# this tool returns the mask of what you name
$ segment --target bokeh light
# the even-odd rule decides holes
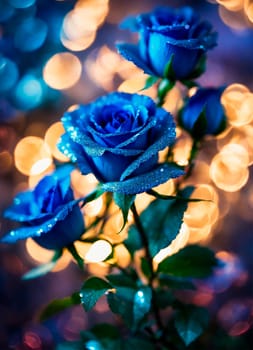
[[[88,263],[96,263],[104,261],[112,252],[112,248],[111,244],[107,241],[103,240],[97,240],[97,241],[93,243],[87,252],[84,257],[85,262]]]
[[[228,117],[228,122],[232,125],[237,127],[243,125],[247,124],[251,122],[253,118],[253,94],[249,92],[249,90],[243,85],[237,84],[233,84],[224,90],[221,99],[221,101],[225,109],[226,116]]]
[[[192,146],[192,140],[190,136],[187,133],[183,132],[182,132],[180,136],[177,139],[175,144],[173,148],[174,160],[177,164],[181,166],[185,166],[188,165],[189,159],[190,154]]]
[[[62,152],[60,152],[57,146],[58,141],[59,141],[61,136],[65,133],[65,130],[62,123],[61,122],[57,122],[53,124],[47,129],[45,136],[45,142],[48,146],[54,158],[62,162],[69,161],[69,158],[65,156]]]
[[[43,73],[43,77],[46,83],[51,87],[55,89],[62,90],[69,88],[76,84],[80,78],[82,70],[82,66],[80,60],[76,56],[72,54],[67,52],[62,52],[64,53],[59,53],[52,56],[47,62],[44,68]]]
[[[0,57],[0,93],[3,93],[9,90],[14,86],[17,81],[18,77],[18,69],[16,64],[11,60],[5,57],[1,56]]]
[[[0,152],[0,174],[2,175],[7,173],[12,170],[13,163],[13,159],[12,154],[8,151],[2,151],[4,152]]]
[[[52,160],[51,153],[48,147],[42,138],[32,136],[28,136],[20,140],[16,147],[14,151],[14,159],[16,168],[23,174],[28,175],[35,175],[43,172],[52,164]]]
[[[154,262],[158,264],[159,263],[166,258],[166,257],[176,253],[182,248],[185,246],[188,240],[189,236],[189,230],[188,226],[184,223],[183,222],[179,232],[179,233],[175,239],[173,240],[169,246],[161,250],[160,251],[154,258]]]
[[[43,171],[37,174],[29,175],[28,182],[28,187],[32,189],[36,188],[35,187],[38,183],[43,177],[48,175],[52,173],[55,169],[56,168],[54,164],[52,163],[50,166]]]
[[[219,216],[218,203],[218,195],[214,188],[210,185],[206,184],[198,184],[194,190],[191,196],[191,198],[201,199],[196,202],[190,202],[184,215],[184,221],[189,229],[189,243],[196,243],[201,241],[207,239],[210,233],[213,226],[216,222]]]
[[[37,265],[45,264],[49,263],[52,259],[55,253],[54,251],[46,249],[37,244],[32,238],[30,238],[26,240],[26,251],[29,257],[32,261],[34,263]],[[57,262],[55,266],[53,267],[52,272],[58,272],[65,269],[67,267],[71,260],[71,255],[66,252],[64,252],[64,253]]]
[[[239,128],[230,128],[230,129],[227,134],[224,135],[224,137],[218,139],[217,142],[217,146],[220,151],[221,149],[229,144],[236,144],[241,146],[247,151],[248,155],[248,165],[251,165],[253,162],[253,125],[249,124],[245,125],[244,125]]]
[[[81,1],[80,0],[76,2],[74,9],[68,12],[65,17],[63,22],[61,36],[61,41],[64,46],[68,49],[72,51],[82,51],[89,47],[94,41],[96,37],[96,32],[98,28],[104,21],[109,9],[108,1],[105,0],[101,1],[97,0]]]
[[[15,104],[21,109],[27,110],[30,109],[37,107],[42,102],[43,98],[43,94],[44,90],[43,81],[32,74],[29,74],[25,75],[19,80],[14,92],[14,96]]]
[[[119,244],[114,247],[114,258],[116,259],[117,265],[118,265],[122,268],[124,268],[128,267],[131,261],[131,257],[129,252],[123,244]]]
[[[210,167],[210,176],[213,181],[217,187],[225,191],[232,192],[237,191],[243,187],[247,183],[249,175],[248,165],[249,163],[249,159],[248,154],[245,148],[240,145],[234,144],[228,144],[222,148],[220,152],[213,157]]]
[[[243,8],[244,0],[215,0],[221,5],[222,5],[228,9],[228,10],[233,11],[238,11],[242,9]]]
[[[47,24],[45,22],[38,18],[28,18],[22,22],[19,27],[19,30],[15,33],[14,40],[14,44],[19,50],[28,52],[36,50],[41,47],[46,39],[47,34],[48,30]],[[29,38],[29,40],[26,39]]]
[[[125,91],[129,89],[134,89],[138,88],[142,89],[144,86],[144,74],[132,63],[123,59],[120,55],[105,45],[103,45],[97,50],[92,51],[84,63],[85,70],[90,79],[96,84],[102,88],[107,91],[111,91],[117,87],[121,91]],[[115,83],[115,77],[119,76],[122,79],[128,81],[119,87]],[[141,77],[142,83],[136,86],[136,76]]]
[[[169,92],[166,97],[164,102],[163,107],[164,108],[170,112],[173,115],[180,109],[183,103],[183,98],[182,93],[180,89],[176,84]]]
[[[26,240],[26,250],[29,256],[32,260],[38,264],[43,264],[47,263],[52,259],[54,255],[54,251],[46,249],[38,245],[33,239],[30,238]]]
[[[102,91],[110,92],[114,90],[144,94],[156,99],[156,85],[142,91],[148,77],[141,70],[119,55],[112,43],[119,32],[124,41],[127,34],[121,31],[117,32],[116,26],[130,7],[130,14],[135,14],[140,10],[146,11],[155,0],[134,3],[111,1],[111,12],[108,19],[109,0],[36,0],[0,0],[0,45],[3,50],[0,60],[0,118],[12,131],[12,135],[4,136],[0,128],[0,174],[2,178],[0,185],[3,201],[12,194],[35,186],[41,178],[55,169],[55,165],[70,160],[57,149],[57,142],[65,131],[61,122],[54,122],[57,116],[62,114],[64,104],[85,103]],[[159,252],[155,258],[155,263],[176,252],[187,244],[209,243],[216,248],[223,244],[228,249],[238,250],[245,260],[251,255],[247,229],[252,220],[253,194],[250,186],[239,192],[249,179],[249,166],[253,164],[253,92],[243,84],[232,84],[226,88],[222,96],[222,101],[228,120],[228,127],[216,140],[207,138],[200,149],[190,176],[183,180],[185,185],[194,185],[196,188],[191,197],[204,200],[189,203],[179,235],[169,246]],[[116,263],[122,269],[133,266],[147,285],[147,279],[141,270],[141,258],[145,254],[141,250],[136,252],[133,261],[123,242],[134,219],[130,210],[125,229],[121,232],[123,220],[121,211],[106,193],[81,208],[88,230],[75,245],[77,251],[85,261],[85,275],[94,274],[101,277],[116,270]],[[213,314],[218,308],[218,320],[230,336],[237,337],[247,332],[253,323],[253,307],[252,300],[240,298],[247,290],[246,282],[251,278],[240,258],[228,251],[220,251],[215,255],[225,264],[215,271],[211,278],[195,282],[199,290],[191,292],[194,305],[208,306]],[[203,12],[217,2],[221,19],[230,27],[228,36],[217,16],[213,18],[217,31],[222,28],[219,40],[224,43],[208,61],[210,69],[200,82],[212,84],[249,80],[251,71],[240,50],[231,52],[231,64],[226,65],[230,46],[237,40],[248,38],[246,27],[252,27],[253,17],[253,2],[249,0],[211,0],[203,6]],[[26,295],[30,285],[21,294],[14,284],[31,264],[36,265],[49,263],[55,253],[41,247],[30,238],[22,251],[27,259],[26,263],[3,248],[2,288],[7,290],[8,301],[12,302],[11,297],[12,290],[19,296],[16,301],[33,299],[32,306],[59,288],[57,274],[47,276],[47,295],[36,291],[37,283],[33,283],[31,294]],[[10,306],[0,305],[1,315],[7,314],[6,338],[11,335],[8,346],[36,350],[47,348],[42,330],[27,327],[27,320],[30,316],[28,302],[25,310],[18,310],[18,319],[13,312],[19,303]],[[58,332],[57,342],[61,339],[73,341],[78,340],[80,331],[88,328],[97,316],[83,314],[82,307],[74,307],[72,311],[63,312],[63,316],[56,315],[55,319],[46,321],[46,329],[51,339]],[[65,269],[61,285],[61,292],[64,296],[71,293],[75,285],[67,281],[84,279],[83,272],[79,273],[76,266],[69,266],[72,257],[66,249],[52,272]],[[177,127],[177,140],[173,148],[173,161],[188,168],[192,137]],[[94,175],[83,175],[76,168],[71,174],[71,184],[76,198],[92,192],[98,183]],[[175,117],[182,106],[187,88],[180,83],[175,85],[166,97],[163,107]],[[174,195],[178,185],[182,188],[181,177],[158,186],[155,190],[165,195]],[[136,195],[136,210],[140,213],[156,198],[146,193]],[[240,297],[229,301],[228,288],[242,286],[246,289],[236,291]],[[107,309],[104,296],[95,309],[103,318]],[[238,220],[242,221],[243,238],[235,232]],[[237,55],[241,64],[237,73],[245,72],[236,79],[235,65]],[[168,148],[158,156],[161,162],[167,160]],[[17,112],[8,111],[7,105],[26,112],[21,115]],[[13,168],[13,164],[24,175],[29,177],[24,180]],[[5,276],[6,271],[16,277],[14,282]],[[58,103],[62,92],[68,98]],[[225,216],[230,218],[228,224],[222,220]],[[97,226],[92,226],[93,220],[98,220]],[[252,51],[248,47],[247,60]],[[4,223],[0,222],[0,228],[4,230]],[[129,39],[137,39],[133,33]],[[107,209],[105,220],[101,218]],[[219,64],[220,56],[225,59]],[[213,235],[222,231],[222,235]],[[74,104],[70,109],[78,107]],[[195,91],[191,88],[189,94]]]
[[[7,21],[13,14],[15,11],[14,7],[12,6],[7,2],[1,1],[0,4],[0,21],[3,22]]]
[[[250,22],[251,21],[253,24],[253,4],[252,0],[245,0],[244,3],[244,9],[245,13],[247,16]]]
[[[35,3],[36,0],[8,0],[8,1],[14,8],[21,9],[27,8],[31,6]]]

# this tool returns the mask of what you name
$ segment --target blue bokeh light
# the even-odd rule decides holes
[[[3,22],[8,20],[13,14],[15,10],[14,9],[9,3],[4,0],[1,0],[0,3],[0,22]]]
[[[32,6],[36,1],[37,0],[35,0],[8,0],[9,4],[15,8],[20,8],[18,9],[25,8]]]
[[[19,81],[16,87],[13,98],[14,98],[15,105],[19,108],[24,110],[28,110],[36,107],[39,106],[43,99],[44,91],[43,84],[42,80],[33,75],[28,73],[28,74],[24,75]]]
[[[17,81],[19,75],[17,65],[11,60],[2,56],[0,56],[0,93],[4,93],[8,91],[14,86]]]
[[[47,35],[48,29],[47,24],[43,21],[41,19],[35,18],[28,18],[22,23],[21,23],[19,27],[17,32],[15,33],[14,40],[15,47],[21,50],[22,51],[32,51],[36,50],[42,46],[45,41]]]

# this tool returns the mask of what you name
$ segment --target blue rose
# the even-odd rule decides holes
[[[173,9],[169,7],[160,7],[150,13],[142,14],[135,18],[131,18],[125,21],[121,27],[128,28],[139,33],[139,41],[137,45],[126,43],[118,44],[119,53],[126,59],[131,61],[150,75],[177,80],[193,79],[202,73],[200,66],[207,50],[213,48],[216,44],[216,33],[212,32],[212,27],[207,21],[201,21],[191,7],[185,7],[178,9]]]
[[[182,175],[182,170],[173,164],[158,164],[158,152],[173,143],[175,139],[175,124],[170,113],[156,106],[152,99],[146,96],[135,94],[119,93],[115,92],[99,98],[90,104],[80,106],[75,110],[64,113],[62,120],[66,132],[63,136],[59,145],[60,150],[74,162],[77,162],[82,174],[93,173],[102,184],[105,191],[132,194],[140,193],[167,181],[168,179]]]
[[[225,129],[226,125],[226,118],[223,107],[221,104],[221,95],[224,90],[223,86],[219,88],[202,88],[198,89],[196,93],[189,99],[180,113],[179,118],[179,124],[186,130],[195,138],[199,139],[206,135],[216,135],[220,133]]]
[[[0,240],[3,242],[10,243],[14,243],[18,240],[32,238],[41,246],[48,249],[60,249],[71,244],[83,234],[84,230],[84,223],[83,216],[80,210],[78,202],[80,200],[75,200],[73,196],[73,192],[70,186],[70,179],[68,167],[63,167],[52,174],[44,177],[32,191],[21,192],[15,197],[12,205],[4,211],[4,216],[9,219],[19,222],[22,226],[11,231]]]

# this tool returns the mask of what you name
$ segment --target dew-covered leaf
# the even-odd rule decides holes
[[[45,307],[40,315],[40,321],[43,321],[55,315],[60,312],[61,312],[70,307],[80,304],[80,298],[79,293],[75,293],[70,296],[61,299],[57,299],[52,301]]]
[[[184,212],[186,211],[187,207],[187,203],[184,199],[189,197],[193,191],[193,187],[187,187],[179,194],[183,199],[177,198],[173,200],[169,200],[157,199],[150,204],[142,213],[140,216],[141,221],[147,236],[149,244],[149,249],[153,257],[162,249],[166,247],[175,239],[179,232],[183,221]],[[139,234],[137,229],[134,225],[130,227],[130,235],[138,237]]]
[[[136,292],[134,298],[133,313],[133,317],[134,323],[138,328],[139,323],[143,320],[144,316],[149,312],[151,307],[152,291],[150,287],[146,286],[145,287],[139,288]]]
[[[106,281],[106,280],[96,277],[90,277],[90,278],[86,280],[80,292],[80,294],[81,302],[86,312],[93,308],[96,303],[100,297],[104,295],[106,292],[112,288],[111,284]]]
[[[56,350],[82,350],[84,349],[83,346],[82,342],[76,341],[72,342],[67,342],[61,343],[56,346]]]
[[[191,305],[187,305],[178,311],[177,312],[175,318],[175,326],[178,333],[187,347],[191,343],[201,335],[208,325],[209,318],[208,311],[204,308],[198,307]]]
[[[36,278],[43,276],[48,273],[51,272],[57,263],[58,259],[62,256],[62,252],[60,249],[58,252],[57,250],[51,260],[48,263],[42,264],[32,269],[23,275],[22,278],[24,280],[28,280]]]
[[[123,193],[119,193],[115,192],[113,196],[114,200],[117,205],[121,210],[123,217],[123,225],[120,231],[122,231],[125,226],[127,222],[129,210],[135,199],[135,195],[127,195]]]
[[[112,292],[107,295],[107,298],[108,304],[112,312],[121,316],[121,317],[130,329],[134,328],[133,307],[133,302],[136,291],[135,289],[124,287],[118,287],[115,293]]]
[[[196,245],[190,245],[185,247],[175,254],[172,255],[163,260],[158,266],[158,272],[166,273],[175,276],[180,277],[203,278],[208,277],[212,272],[214,267],[218,266],[218,261],[215,256],[214,252],[209,249],[209,248]]]

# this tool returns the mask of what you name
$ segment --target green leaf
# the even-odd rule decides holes
[[[127,222],[128,215],[130,208],[134,201],[136,196],[134,195],[127,195],[123,193],[115,192],[113,195],[113,196],[115,202],[121,210],[122,211],[123,219],[123,225],[120,231],[121,232],[125,226]]]
[[[186,278],[175,277],[165,274],[160,274],[159,277],[159,282],[161,286],[166,286],[171,289],[186,289],[195,290],[196,288],[192,282],[187,280]]]
[[[139,91],[142,91],[149,88],[155,84],[159,79],[159,77],[153,76],[149,76],[146,80],[144,87]]]
[[[56,251],[51,261],[45,264],[40,265],[29,271],[22,276],[22,279],[25,280],[33,279],[38,277],[43,276],[48,273],[54,268],[57,263],[58,259],[62,256],[62,250],[58,251]]]
[[[133,314],[133,320],[136,327],[137,328],[139,324],[143,319],[145,315],[149,312],[151,307],[152,291],[150,287],[146,286],[145,287],[139,288],[136,292],[134,297]]]
[[[132,225],[132,226],[129,227],[128,232],[128,236],[123,243],[126,247],[129,252],[132,259],[134,258],[134,253],[139,250],[143,248],[140,236],[137,231],[136,227]]]
[[[178,198],[171,200],[156,199],[144,210],[140,216],[141,221],[147,236],[149,245],[149,249],[152,256],[154,256],[162,249],[166,247],[175,239],[179,232],[183,221],[183,217],[188,205],[185,198],[189,198],[194,189],[191,185],[179,193],[179,196],[184,198]],[[129,235],[137,238],[139,235],[136,227],[131,225]]]
[[[86,312],[93,308],[96,303],[100,297],[104,295],[108,290],[112,289],[112,285],[103,279],[96,277],[90,277],[92,278],[87,279],[82,287],[80,294],[81,302]]]
[[[102,339],[108,338],[113,339],[119,338],[119,329],[116,327],[110,324],[106,323],[102,323],[94,326],[91,330],[91,331],[97,338]]]
[[[185,344],[187,346],[200,336],[207,327],[208,326],[209,318],[207,310],[203,308],[198,307],[191,305],[185,305],[185,307],[177,312],[175,318],[175,326],[178,333],[181,338]]]
[[[133,323],[133,301],[135,294],[136,291],[132,289],[128,288],[118,288],[116,292],[117,293],[108,293],[107,298],[108,304],[112,312],[121,316],[121,317],[129,328],[131,329],[135,327]]]
[[[38,266],[24,274],[22,277],[23,280],[27,280],[36,278],[44,275],[51,271],[55,266],[57,262],[55,261],[51,261],[51,262],[41,265]]]
[[[175,299],[175,298],[173,295],[171,290],[157,289],[156,290],[156,294],[155,292],[157,306],[161,309],[163,309],[163,310],[168,307],[172,305]]]
[[[85,348],[83,349],[88,350],[108,350],[108,348],[105,348],[102,343],[97,340],[90,340],[85,343]]]
[[[119,350],[120,346],[119,348],[120,337],[118,328],[110,324],[101,323],[101,324],[96,325],[90,330],[81,332],[81,337],[82,341],[85,345],[85,349]]]
[[[151,267],[148,261],[145,257],[142,257],[141,260],[141,269],[144,275],[148,278],[150,278],[152,274]]]
[[[197,78],[205,72],[206,68],[206,55],[202,55],[200,58],[196,67],[190,76],[190,77],[187,78],[190,80],[192,80]]]
[[[90,202],[98,198],[105,192],[102,187],[100,183],[94,190],[83,198],[83,202],[82,206],[86,205],[85,204]]]
[[[134,272],[132,275],[128,274],[129,275],[121,274],[112,274],[107,276],[107,278],[111,285],[115,288],[121,287],[125,287],[135,289],[136,287],[136,279],[138,278],[136,274]]]
[[[162,106],[164,102],[166,96],[170,90],[174,87],[175,83],[175,81],[174,80],[170,80],[166,78],[165,78],[163,79],[162,79],[158,87],[158,97],[159,101],[158,102],[158,106]]]
[[[191,202],[195,202],[206,201],[210,202],[210,200],[208,200],[197,198],[191,198],[183,197],[179,195],[175,196],[170,195],[166,195],[159,193],[152,189],[147,191],[146,192],[146,193],[155,197],[159,199],[170,200],[178,199],[181,200],[186,201],[187,203]]]
[[[137,349],[144,350],[142,349],[149,350],[155,350],[156,348],[150,341],[135,337],[131,338],[123,339],[122,342],[122,348],[121,346],[120,350],[133,350]]]
[[[189,245],[182,249],[174,255],[168,257],[161,262],[158,266],[158,273],[167,273],[179,277],[204,278],[209,276],[212,272],[214,267],[218,267],[218,261],[215,257],[214,253],[208,248],[196,245]]]
[[[43,321],[53,316],[58,313],[63,311],[68,308],[74,306],[72,305],[77,305],[81,303],[79,293],[75,293],[71,295],[71,296],[60,299],[54,300],[51,302],[45,307],[40,315],[40,321]]]
[[[175,80],[175,74],[172,66],[173,60],[175,55],[173,54],[172,54],[169,61],[166,65],[164,72],[164,76],[167,78],[169,78]]]
[[[197,139],[201,139],[206,133],[207,127],[207,121],[205,109],[205,105],[203,109],[204,110],[202,110],[194,124],[192,130],[189,131],[192,136]]]
[[[67,247],[67,248],[70,253],[74,259],[77,263],[80,269],[83,270],[84,268],[84,260],[79,254],[74,245],[75,244],[72,244]]]
[[[134,280],[127,276],[119,274],[120,275],[111,275],[107,276],[107,277],[111,284],[115,289],[115,293],[113,292],[107,295],[108,304],[112,312],[116,314],[120,315],[129,328],[136,330],[140,323],[143,319],[145,315],[149,312],[151,305],[152,292],[150,288],[146,286],[141,287],[137,287],[137,286]]]
[[[190,80],[181,80],[181,83],[184,85],[189,89],[193,87],[199,87],[199,84],[194,81]]]
[[[56,350],[83,350],[84,348],[82,343],[78,341],[73,341],[75,342],[67,342],[61,343],[56,346]]]

